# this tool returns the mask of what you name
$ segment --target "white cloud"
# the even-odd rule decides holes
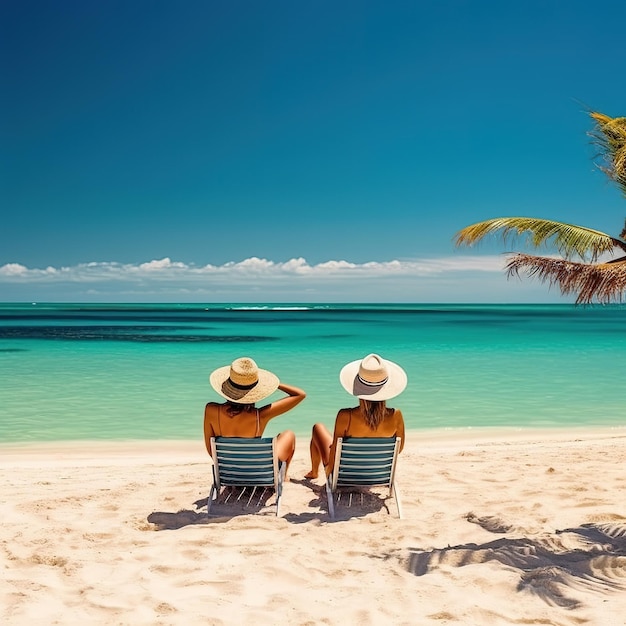
[[[354,263],[343,260],[331,260],[311,266],[302,258],[295,258],[285,262],[279,262],[253,257],[237,262],[229,262],[221,266],[207,265],[201,267],[180,262],[174,262],[167,258],[136,264],[122,264],[114,262],[85,263],[70,267],[34,269],[13,262],[0,267],[0,282],[17,282],[21,283],[70,281],[74,282],[131,281],[169,281],[173,279],[190,283],[201,283],[207,280],[225,278],[242,281],[250,277],[257,279],[273,280],[288,277],[296,278],[317,277],[344,277],[355,275],[364,278],[369,277],[400,276],[413,277],[450,273],[478,271],[489,272],[501,272],[503,268],[503,256],[477,257],[460,256],[434,259]]]
[[[186,268],[185,264],[178,262],[174,263],[167,257],[160,260],[153,260],[149,262],[140,264],[138,267],[139,270],[143,270],[147,271],[152,272],[160,270],[165,270],[171,268]]]
[[[29,271],[28,268],[20,264],[15,263],[11,263],[0,267],[0,276],[18,276],[25,275]]]
[[[558,294],[547,294],[548,290],[544,285],[529,286],[530,281],[506,281],[504,270],[506,255],[477,256],[453,255],[449,257],[365,262],[356,263],[345,260],[331,260],[311,265],[303,257],[281,262],[253,257],[220,265],[197,266],[164,258],[136,264],[126,264],[115,262],[88,262],[69,267],[29,268],[16,262],[0,266],[0,284],[3,301],[214,301],[251,302],[255,301],[296,302],[302,301],[459,302],[545,301],[558,299]]]

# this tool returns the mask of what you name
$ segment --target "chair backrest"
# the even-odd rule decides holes
[[[253,486],[278,488],[279,473],[278,460],[274,450],[274,438],[241,438],[217,437],[211,439],[211,445],[214,468],[214,480],[219,491],[220,486]]]
[[[396,437],[382,438],[338,438],[335,459],[335,466],[332,473],[332,489],[343,486],[374,486],[385,485],[391,488],[394,480],[395,470],[401,439]]]

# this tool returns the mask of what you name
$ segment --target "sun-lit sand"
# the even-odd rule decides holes
[[[0,447],[1,561],[0,615],[3,624],[394,624],[588,624],[610,626],[626,624],[626,430],[411,432],[397,472],[406,517],[399,521],[392,498],[366,496],[339,505],[339,521],[329,523],[322,481],[306,481],[308,441],[300,438],[289,482],[284,489],[281,518],[274,517],[272,496],[260,511],[219,505],[207,520],[206,499],[211,480],[210,462],[201,441],[54,444]]]

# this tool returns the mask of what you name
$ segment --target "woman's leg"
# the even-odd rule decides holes
[[[280,433],[277,437],[276,445],[277,455],[280,461],[284,461],[286,463],[285,474],[285,481],[289,480],[288,476],[289,466],[294,455],[296,442],[296,438],[293,431],[288,430]]]
[[[329,459],[330,448],[332,444],[332,435],[323,423],[318,423],[313,426],[310,446],[311,466],[311,471],[305,475],[305,478],[317,478],[320,463],[327,464]]]

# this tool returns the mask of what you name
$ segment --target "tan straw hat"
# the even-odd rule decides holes
[[[390,361],[382,359],[378,354],[369,354],[365,358],[351,362],[344,366],[340,373],[340,381],[342,385],[350,394],[362,399],[379,401],[390,399],[400,394],[405,388],[407,384],[407,376],[404,370],[398,365]]]
[[[242,357],[233,361],[231,365],[219,368],[210,374],[209,381],[216,392],[228,400],[241,404],[250,404],[268,397],[278,388],[279,378],[271,372],[259,368],[253,359],[246,357]]]

